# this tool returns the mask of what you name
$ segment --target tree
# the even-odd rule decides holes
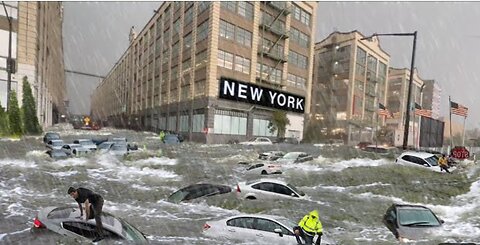
[[[42,131],[38,121],[36,110],[36,105],[33,96],[31,88],[26,76],[23,76],[23,91],[22,108],[22,112],[24,124],[24,132],[27,134],[40,134]]]
[[[10,134],[8,124],[8,115],[3,107],[0,104],[0,136],[5,136]]]
[[[9,122],[10,130],[10,134],[14,135],[15,136],[21,136],[23,133],[22,127],[22,123],[20,109],[18,105],[18,101],[17,99],[16,92],[12,90],[11,92],[10,90],[10,99],[8,105],[8,111],[7,109]]]
[[[268,127],[271,133],[277,131],[277,137],[285,137],[285,134],[286,126],[291,124],[287,116],[286,112],[280,111],[276,111],[272,113],[272,117],[269,123]]]

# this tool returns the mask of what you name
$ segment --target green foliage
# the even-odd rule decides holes
[[[20,109],[18,105],[18,102],[16,92],[12,90],[11,92],[10,90],[10,96],[8,106],[8,115],[10,131],[10,134],[14,136],[19,136],[23,135],[22,124]]]
[[[287,116],[287,113],[283,111],[276,111],[272,113],[272,117],[269,123],[268,127],[271,133],[277,131],[277,137],[285,137],[285,134],[286,126],[291,124]]]
[[[26,76],[24,76],[23,81],[23,88],[22,111],[22,115],[24,122],[24,132],[27,134],[41,134],[42,131],[38,121],[36,110],[36,106],[30,85],[28,81]]]
[[[3,107],[0,104],[0,136],[6,136],[10,134],[9,132],[8,121],[8,115]]]

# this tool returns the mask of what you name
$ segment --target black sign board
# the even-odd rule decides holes
[[[443,147],[444,126],[444,122],[439,120],[436,120],[432,118],[425,117],[421,117],[420,134],[420,146],[423,147]]]
[[[253,104],[289,111],[300,113],[304,113],[305,109],[305,97],[296,95],[282,91],[272,89],[248,83],[242,82],[232,79],[222,77],[220,80],[219,89],[219,98],[235,101]]]

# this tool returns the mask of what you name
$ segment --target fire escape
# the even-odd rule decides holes
[[[288,61],[288,56],[284,55],[285,51],[285,45],[281,45],[281,41],[286,40],[289,36],[285,23],[280,19],[290,14],[290,3],[286,2],[270,1],[265,1],[260,3],[262,4],[261,21],[259,25],[261,29],[261,41],[258,49],[258,53],[260,56],[260,71],[257,70],[257,80],[281,87],[285,86],[284,78],[282,80],[283,69],[279,69],[280,65]],[[272,59],[276,64],[272,67],[268,66],[264,64],[264,58]],[[272,41],[264,37],[266,32],[272,33],[276,40]],[[275,78],[272,79],[272,73],[277,69],[281,70],[280,81],[278,81],[278,74],[275,74]],[[273,10],[268,12],[274,13],[275,16],[271,15],[267,12],[267,8]]]

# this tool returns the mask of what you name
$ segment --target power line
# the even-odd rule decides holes
[[[76,71],[70,70],[65,69],[64,71],[70,73],[71,73],[87,76],[95,77],[104,79],[106,77],[104,76],[97,75],[95,74],[91,74],[89,73]]]

